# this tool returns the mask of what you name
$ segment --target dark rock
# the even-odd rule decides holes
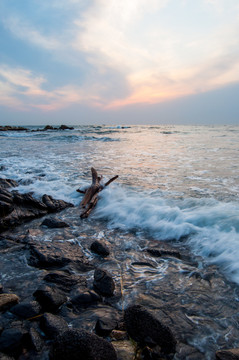
[[[3,289],[3,287],[1,283],[0,285],[0,295],[2,293]]]
[[[42,198],[42,202],[47,206],[48,212],[57,212],[69,207],[74,207],[74,205],[70,203],[66,202],[62,200],[58,200],[54,199],[49,195],[44,194]]]
[[[67,323],[62,317],[54,315],[50,313],[45,313],[41,319],[40,324],[41,329],[42,329],[47,336],[48,338],[52,339],[59,335],[67,330],[68,330],[68,325]]]
[[[149,267],[156,268],[155,264],[148,261],[147,262],[145,261],[136,261],[131,264],[134,266],[145,266]]]
[[[92,251],[99,255],[106,256],[108,256],[110,253],[108,247],[103,243],[97,240],[92,243],[90,248],[91,250]]]
[[[0,354],[0,359],[3,360],[14,360],[14,358],[5,354],[1,353]]]
[[[28,303],[21,303],[12,307],[10,311],[15,315],[24,319],[28,319],[33,317],[39,315],[41,308],[40,304],[36,301],[32,301]]]
[[[0,311],[6,310],[15,305],[19,302],[19,297],[17,295],[13,294],[0,294]]]
[[[147,251],[148,253],[155,257],[174,257],[180,259],[181,259],[181,255],[178,251],[174,250],[158,249],[151,248],[147,249]]]
[[[115,285],[112,277],[107,271],[100,269],[96,269],[94,273],[94,280],[93,285],[96,291],[100,294],[104,296],[113,296],[114,291],[115,289]]]
[[[46,125],[43,130],[44,131],[50,130],[54,130],[54,127],[49,125]]]
[[[0,178],[0,188],[5,189],[7,189],[13,187],[17,187],[18,185],[19,184],[15,181],[11,179],[4,179]]]
[[[78,292],[80,293],[78,294],[71,299],[71,302],[76,308],[80,308],[88,306],[100,301],[101,301],[101,297],[95,292],[91,290],[87,290],[89,291]]]
[[[73,130],[74,128],[75,127],[71,127],[64,125],[62,125],[58,128],[61,130]]]
[[[42,210],[47,211],[47,206],[42,202],[32,197],[33,196],[29,193],[21,194],[16,191],[12,192],[13,196],[14,196],[13,201],[15,204],[22,205],[26,207],[31,207]]]
[[[76,330],[69,330],[57,337],[50,355],[50,359],[55,360],[64,360],[68,359],[75,360],[117,360],[116,353],[112,344],[96,335],[84,331]]]
[[[65,222],[59,219],[49,218],[48,218],[44,220],[41,225],[44,226],[48,227],[49,228],[60,228],[69,227],[69,225]]]
[[[61,271],[55,271],[55,272],[47,274],[44,278],[45,281],[56,284],[56,286],[64,291],[70,291],[74,286],[79,285],[85,288],[87,283],[86,282],[86,278],[82,276],[79,276],[71,274]]]
[[[31,327],[29,331],[30,342],[31,346],[36,352],[40,352],[42,350],[44,343],[40,335],[36,329],[32,327]]]
[[[28,246],[30,246],[31,257],[29,261],[31,265],[41,268],[63,267],[69,264],[73,265],[75,267],[80,271],[87,271],[93,268],[92,267],[87,259],[86,259],[78,245],[67,242],[61,242],[49,243],[39,242],[37,243],[32,243]]]
[[[235,348],[237,349],[220,350],[216,352],[216,359],[219,360],[239,360],[239,348]]]
[[[25,339],[27,334],[26,331],[20,328],[13,328],[9,329],[4,329],[0,337],[0,352],[3,352],[12,356],[19,356],[22,350]]]
[[[125,312],[124,319],[127,331],[130,337],[131,337],[143,347],[145,346],[153,347],[159,345],[164,353],[175,353],[176,347],[176,341],[174,336],[169,328],[161,323],[161,322],[144,308],[139,305],[134,305],[127,308]]]
[[[13,204],[12,204],[8,202],[2,201],[0,199],[0,217],[3,217],[11,213],[13,210],[14,209]]]
[[[67,301],[67,298],[64,293],[59,290],[59,289],[45,285],[41,285],[39,289],[35,291],[33,295],[40,304],[45,311],[54,312],[56,312],[63,303]]]
[[[12,126],[6,125],[8,126],[0,126],[0,131],[28,131],[28,129],[23,127],[17,126]]]
[[[118,320],[114,318],[105,317],[97,320],[96,324],[95,329],[97,335],[105,337],[109,335],[112,331],[113,330],[117,328],[118,324]]]

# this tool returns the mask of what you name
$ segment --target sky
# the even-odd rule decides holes
[[[239,0],[50,0],[0,0],[0,125],[83,124],[107,123],[122,124],[239,124]]]

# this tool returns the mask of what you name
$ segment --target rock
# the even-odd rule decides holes
[[[92,243],[90,248],[91,250],[92,251],[99,255],[106,256],[108,256],[110,253],[108,247],[103,243],[97,240]]]
[[[13,294],[0,294],[0,311],[4,311],[4,310],[8,309],[14,305],[16,305],[19,301],[19,297],[17,295]]]
[[[62,317],[54,315],[50,313],[45,313],[41,319],[40,322],[40,326],[41,328],[47,336],[48,338],[52,339],[59,335],[67,330],[68,330],[68,325],[67,323]]]
[[[113,329],[111,333],[111,338],[115,340],[126,340],[128,338],[127,333],[126,331],[118,330]]]
[[[40,304],[42,307],[44,311],[55,312],[58,310],[61,305],[67,301],[67,296],[66,298],[65,294],[55,287],[51,287],[46,285],[41,285],[39,289],[35,291],[33,295]]]
[[[43,280],[52,283],[56,284],[56,286],[64,291],[71,291],[71,289],[77,285],[79,285],[83,288],[85,288],[87,283],[85,278],[86,277],[77,275],[69,274],[65,272],[61,271],[55,271],[55,272],[47,274],[44,278]]]
[[[20,328],[13,328],[9,329],[4,329],[0,337],[0,351],[15,357],[19,356],[22,350],[23,346],[23,344],[27,335],[26,331]]]
[[[151,248],[147,249],[147,251],[148,253],[155,257],[174,257],[180,259],[181,259],[181,255],[178,251],[174,250],[158,249]]]
[[[122,341],[117,341],[113,342],[113,344],[117,354],[117,359],[120,360],[131,360],[136,359],[136,350],[134,346],[131,341],[127,340],[120,340]]]
[[[117,360],[117,355],[112,344],[96,335],[89,333],[85,331],[75,330],[69,330],[60,335],[59,335],[53,345],[53,347],[50,355],[50,359],[55,360],[64,360],[68,359],[75,360]]]
[[[46,212],[47,212],[47,206],[42,202],[32,197],[33,196],[29,193],[21,194],[16,191],[14,191],[12,192],[13,196],[13,200],[14,204],[26,206],[24,207],[33,207],[33,208],[42,210]]]
[[[104,317],[99,319],[98,319],[96,323],[95,330],[97,335],[105,337],[109,335],[118,325],[118,320],[114,318]]]
[[[5,189],[7,189],[13,187],[17,187],[18,185],[19,184],[15,181],[11,179],[4,179],[0,178],[0,188]]]
[[[48,227],[49,228],[60,228],[69,227],[69,226],[66,222],[59,220],[61,219],[48,218],[44,220],[41,225],[44,226]]]
[[[3,289],[3,287],[1,283],[0,285],[0,295],[2,293]]]
[[[216,352],[216,359],[219,360],[239,360],[239,348],[235,348],[237,349],[220,350]]]
[[[161,348],[163,353],[169,354],[170,353],[175,353],[176,349],[176,340],[170,329],[164,325],[155,317],[143,307],[139,305],[134,305],[127,308],[124,315],[124,319],[127,331],[130,337],[132,337],[135,341],[139,343],[141,347],[147,346],[152,347],[159,345]]]
[[[86,290],[88,291],[79,292],[79,294],[78,294],[71,299],[71,302],[73,305],[74,306],[79,309],[79,308],[86,307],[95,303],[101,301],[101,297],[95,292],[91,290]]]
[[[32,301],[30,302],[17,304],[11,308],[10,312],[24,319],[28,319],[36,316],[40,314],[41,308],[40,304],[36,301]]]
[[[115,285],[112,277],[107,271],[100,269],[96,269],[94,273],[94,280],[93,285],[96,291],[100,294],[104,296],[113,296],[114,291],[115,289]]]
[[[40,352],[42,350],[44,343],[40,335],[37,330],[32,327],[31,327],[29,331],[29,334],[31,346],[36,352]]]
[[[0,131],[28,131],[28,129],[23,127],[17,126],[12,126],[6,125],[8,126],[0,126]]]
[[[74,128],[75,127],[71,127],[64,125],[62,125],[58,128],[61,130],[73,130]]]
[[[43,242],[38,242],[34,243],[29,244],[31,256],[29,260],[30,265],[35,266],[41,268],[50,268],[55,267],[60,268],[70,264],[77,268],[77,270],[82,271],[87,271],[93,268],[92,267],[87,259],[83,254],[81,249],[80,249],[79,245],[66,242],[62,243],[62,242],[47,243]]]
[[[0,200],[0,217],[3,217],[11,213],[13,210],[14,209],[13,204],[3,201]]]
[[[54,130],[56,128],[52,127],[54,126],[46,125],[43,130],[44,131],[50,130]]]
[[[5,354],[1,353],[0,354],[0,359],[3,360],[14,360],[14,358]]]
[[[49,195],[46,195],[46,194],[42,196],[42,202],[47,206],[48,212],[57,212],[69,207],[74,207],[74,205],[70,203],[66,202],[62,200],[58,200],[54,199]]]

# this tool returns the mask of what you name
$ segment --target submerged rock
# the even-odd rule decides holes
[[[89,333],[85,331],[75,330],[69,330],[60,335],[59,335],[54,343],[50,356],[50,360],[64,360],[68,359],[75,360],[117,360],[117,355],[112,344],[96,335]]]
[[[86,278],[83,276],[71,274],[61,271],[54,271],[56,272],[49,273],[44,277],[44,281],[45,281],[56,284],[56,286],[64,291],[70,292],[76,285],[83,287],[81,288],[86,288]]]
[[[155,317],[143,307],[139,305],[134,305],[127,308],[124,315],[124,319],[127,331],[130,337],[131,337],[143,347],[146,345],[150,347],[153,347],[157,345],[161,347],[162,352],[167,354],[171,353],[175,353],[176,349],[176,340],[170,329],[164,325]]]
[[[81,291],[71,299],[71,303],[74,304],[72,305],[78,309],[81,309],[82,307],[86,307],[101,301],[101,298],[95,291],[89,290],[85,291]]]
[[[10,312],[18,316],[19,317],[26,319],[31,318],[38,315],[40,313],[41,309],[41,308],[40,304],[36,301],[31,301],[33,302],[20,303],[11,308]]]
[[[17,295],[13,294],[0,294],[0,311],[6,310],[15,305],[19,302],[19,297]]]
[[[104,296],[113,296],[113,295],[115,289],[115,285],[112,276],[105,270],[100,269],[96,269],[94,273],[94,280],[93,285],[96,291],[100,294]]]

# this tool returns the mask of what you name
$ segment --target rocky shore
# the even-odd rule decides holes
[[[69,126],[63,125],[58,126],[60,127],[54,127],[50,125],[46,125],[44,128],[40,128],[32,130],[29,130],[29,128],[18,126],[11,126],[7,125],[5,126],[0,126],[0,131],[24,131],[28,132],[29,131],[33,132],[38,131],[58,130],[73,130],[74,128]]]
[[[0,359],[5,360],[15,359],[24,360],[61,360],[65,359],[100,360],[167,359],[182,360],[219,359],[239,359],[239,350],[219,350],[225,348],[229,349],[239,332],[236,322],[237,304],[235,299],[229,304],[223,303],[223,293],[218,294],[221,285],[229,293],[226,283],[216,272],[215,266],[204,270],[182,250],[154,241],[142,245],[140,250],[134,249],[136,259],[131,262],[127,273],[120,273],[118,266],[121,258],[126,262],[130,258],[123,258],[123,253],[129,254],[131,250],[126,248],[123,241],[113,244],[106,240],[83,237],[80,244],[73,236],[72,224],[67,222],[62,216],[65,212],[77,211],[71,204],[44,194],[41,200],[37,200],[30,194],[21,194],[16,191],[17,183],[9,179],[0,179],[0,264],[1,274],[0,297]],[[153,274],[157,263],[168,266],[169,272],[158,283],[159,277],[155,278],[154,289],[149,301],[147,282],[141,295],[136,298],[128,295],[134,291],[134,287],[126,280],[132,269],[147,268],[146,274]],[[197,330],[201,320],[199,314],[207,311],[209,316],[203,321],[204,337],[211,336],[210,329],[220,327],[222,334],[218,345],[212,345],[212,349],[219,351],[204,353],[192,338],[192,334]],[[190,288],[190,295],[186,294],[184,285],[179,286],[182,275]],[[227,322],[219,312],[225,310],[229,316]],[[50,233],[51,237],[50,241],[45,241],[44,232]],[[186,273],[177,273],[177,263]],[[200,297],[204,297],[203,304],[199,303]],[[53,214],[59,212],[59,217]],[[135,287],[138,281],[135,277]]]

